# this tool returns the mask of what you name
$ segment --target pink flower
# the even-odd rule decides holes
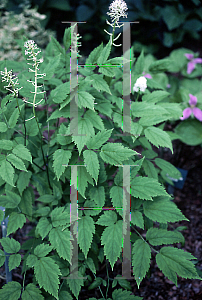
[[[189,103],[191,107],[189,107],[185,109],[184,109],[183,113],[183,117],[179,118],[182,120],[184,120],[190,117],[190,116],[193,112],[194,117],[200,121],[202,121],[202,112],[199,108],[195,107],[197,103],[197,97],[196,97],[191,94],[189,94],[190,100],[189,98]]]
[[[189,53],[183,54],[187,57],[186,58],[190,60],[190,61],[187,66],[187,74],[189,74],[195,69],[195,65],[198,63],[202,63],[202,58],[194,58],[194,55]]]
[[[143,73],[142,73],[145,78],[147,78],[152,79],[152,77],[148,72],[146,75],[144,71]],[[144,76],[144,74],[145,74],[145,75]]]

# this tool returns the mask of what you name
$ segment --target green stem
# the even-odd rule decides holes
[[[101,294],[104,299],[105,299],[105,298],[102,292],[100,285],[98,286]],[[93,272],[93,274],[96,280],[96,276]]]
[[[108,261],[106,261],[106,265],[107,275],[108,281],[106,294],[106,298],[107,300],[107,296],[109,287],[109,280],[108,267]]]
[[[141,238],[144,242],[146,242],[154,252],[158,253],[160,252],[156,250],[151,246],[147,243],[147,241],[144,240],[144,239],[138,231],[132,226],[132,227]]]

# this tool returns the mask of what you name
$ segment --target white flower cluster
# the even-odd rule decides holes
[[[147,87],[147,80],[144,76],[140,76],[142,77],[139,77],[134,85],[133,90],[134,92],[138,92],[140,90],[141,92],[145,92],[145,91]]]
[[[19,88],[15,88],[15,86],[19,84],[18,82],[18,78],[12,73],[12,69],[11,71],[7,71],[7,68],[4,68],[5,72],[1,71],[1,75],[3,75],[2,78],[2,82],[6,81],[8,84],[8,85],[3,87],[7,89],[7,90],[11,92],[15,95],[16,95],[17,98],[18,95],[18,91],[23,87]],[[10,89],[11,88],[13,89]]]
[[[126,2],[122,0],[115,0],[110,4],[109,9],[111,11],[106,13],[112,18],[112,22],[116,21],[117,22],[118,22],[120,17],[128,18],[127,17],[127,13],[126,15],[125,11],[128,10]]]

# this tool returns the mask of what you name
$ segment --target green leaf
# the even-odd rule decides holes
[[[153,163],[147,159],[145,159],[142,165],[146,175],[150,178],[154,178],[154,179],[158,180],[158,174],[156,168],[155,168]]]
[[[6,159],[16,168],[22,171],[22,170],[28,172],[22,160],[13,154],[12,153],[8,155],[7,155]]]
[[[94,74],[86,78],[86,81],[90,81],[93,86],[98,92],[103,91],[104,91],[110,94],[111,95],[112,95],[108,85],[106,81],[103,79],[103,75],[101,74]]]
[[[123,203],[123,188],[124,187],[114,186],[110,189],[110,196],[112,199],[113,207],[115,207],[120,215],[122,216],[123,212],[122,213]]]
[[[196,258],[191,255],[191,254],[180,249],[168,246],[169,247],[164,247],[160,249],[160,254],[159,252],[156,256],[156,262],[159,268],[164,274],[170,280],[177,286],[177,275],[180,276],[184,278],[195,279],[199,279],[199,277],[193,263],[189,260],[196,259]]]
[[[68,293],[70,292],[65,291],[61,291],[59,294],[59,300],[73,300],[72,296]]]
[[[142,297],[138,297],[133,295],[129,295],[132,293],[129,291],[128,291],[120,289],[117,289],[113,291],[112,296],[113,300],[126,300],[124,299],[131,300],[140,300],[144,299]]]
[[[169,198],[163,197],[157,197],[151,201],[153,202],[147,201],[143,203],[144,214],[150,219],[156,222],[162,223],[173,222],[177,222],[183,220],[189,221],[181,212],[177,207],[175,203],[170,200]]]
[[[50,253],[48,252],[51,252],[53,248],[53,247],[47,244],[41,244],[37,246],[34,250],[34,254],[39,258],[44,257]]]
[[[56,56],[60,54],[62,54],[63,58],[65,55],[65,49],[63,49],[59,42],[52,36],[51,35],[51,40],[52,46],[55,52],[55,54]]]
[[[152,93],[143,95],[142,99],[143,103],[145,100],[145,102],[154,103],[154,104],[166,98],[171,94],[166,91],[161,91],[157,90],[159,91],[153,91]]]
[[[8,208],[16,208],[20,202],[21,200],[20,196],[15,193],[8,190],[6,192],[7,195],[6,196],[4,195],[0,196],[0,203],[3,207]]]
[[[59,64],[61,58],[61,54],[58,55],[50,58],[49,57],[49,62],[45,67],[43,71],[46,75],[44,78],[44,80],[49,80],[54,75],[55,71]]]
[[[63,226],[61,226],[51,229],[50,233],[49,234],[49,239],[53,248],[57,250],[59,256],[64,259],[70,262],[71,258],[70,256],[71,254],[70,252],[73,248],[72,244],[70,240],[70,231],[67,229],[63,230],[62,227]],[[70,249],[71,247],[71,250]]]
[[[26,261],[26,265],[30,268],[34,267],[34,266],[38,260],[36,256],[32,254],[28,256]]]
[[[78,91],[78,107],[80,108],[84,107],[87,108],[85,107],[92,109],[90,110],[94,110],[94,100],[95,98],[89,93],[85,91]]]
[[[144,59],[145,61],[144,56],[144,50],[142,50],[141,53],[137,59],[136,63],[135,64],[134,70],[134,74],[139,75],[140,73],[141,75],[144,70]]]
[[[72,134],[72,139],[77,146],[79,151],[79,156],[84,146],[90,138],[90,137],[95,135],[94,129],[92,124],[91,121],[84,117],[85,118],[81,118],[78,120],[78,124],[75,119],[75,118],[71,121],[68,127],[68,130],[76,130],[78,127],[78,134],[81,134],[81,136]]]
[[[70,289],[76,298],[78,300],[78,296],[80,292],[81,288],[84,284],[84,278],[83,280],[82,275],[78,270],[78,280],[76,277],[76,279],[69,277],[71,278],[67,278],[67,282],[69,286]]]
[[[9,265],[8,263],[9,267],[9,271],[13,270],[14,269],[20,265],[21,259],[21,255],[19,254],[12,254],[11,256],[10,254],[9,261]]]
[[[62,149],[59,149],[55,151],[53,155],[53,168],[55,173],[57,177],[58,182],[59,180],[59,179],[64,172],[66,167],[67,167],[69,160],[70,159],[72,154],[71,151],[66,150]]]
[[[7,123],[1,122],[0,123],[0,132],[6,132],[8,128],[6,124]]]
[[[156,179],[138,176],[138,177],[133,178],[131,181],[131,195],[137,198],[139,198],[145,200],[153,200],[152,197],[163,195],[168,195],[165,190],[161,185]]]
[[[15,187],[14,182],[13,184],[14,174],[14,169],[11,165],[10,163],[5,160],[4,159],[1,163],[0,170],[0,174],[3,180],[5,180],[9,185],[10,183],[10,185]]]
[[[150,246],[146,242],[141,239],[139,239],[134,243],[132,252],[133,256],[132,257],[133,273],[139,289],[140,284],[142,280],[145,276],[149,268],[151,256],[151,251]]]
[[[54,195],[46,194],[41,196],[37,199],[35,200],[45,203],[50,203],[54,201],[55,199]]]
[[[137,154],[137,152],[125,147],[120,143],[108,143],[102,147],[101,150],[100,155],[102,159],[106,162],[111,164],[112,165],[120,164],[127,159],[133,155]]]
[[[95,135],[88,140],[87,145],[88,149],[99,149],[110,137],[113,129],[109,129],[111,130],[106,130],[100,131]]]
[[[95,204],[99,207],[103,207],[105,203],[105,193],[104,186],[101,186],[97,187],[93,187],[89,190],[89,194],[90,200],[94,200]]]
[[[5,252],[10,253],[17,253],[20,249],[20,243],[14,239],[12,238],[7,237],[5,238],[3,237],[0,241],[5,251]]]
[[[186,14],[181,13],[180,14],[174,6],[168,6],[168,5],[162,9],[162,16],[169,30],[170,31],[178,27],[184,22]]]
[[[32,177],[32,172],[30,171],[25,172],[27,173],[23,172],[20,172],[19,176],[18,177],[17,183],[17,187],[19,191],[20,195],[22,195],[22,193],[26,188],[27,187],[28,187],[30,181],[31,175]]]
[[[23,192],[19,206],[19,209],[20,207],[22,213],[25,214],[27,218],[31,221],[32,219],[32,198],[31,187],[28,188]]]
[[[100,64],[105,64],[110,54],[111,50],[111,44],[110,40],[107,44],[102,50],[97,61],[99,65]]]
[[[64,145],[70,144],[72,141],[72,137],[70,136],[65,135],[67,134],[67,127],[63,124],[61,124],[59,129],[59,133],[57,135],[57,140],[59,144]]]
[[[1,139],[0,142],[0,149],[9,150],[11,150],[13,146],[13,141],[5,140],[6,139]]]
[[[182,241],[182,236],[180,232],[176,231],[168,231],[164,229],[152,228],[151,228],[147,231],[146,238],[150,244],[154,246],[165,244],[169,244],[178,243]]]
[[[85,65],[88,66],[95,64],[98,62],[98,57],[99,59],[101,52],[102,54],[103,46],[103,41],[99,46],[94,49],[89,55],[86,60]],[[93,70],[92,66],[90,69]]]
[[[97,153],[96,153],[93,151],[89,150],[85,150],[83,153],[84,158],[84,162],[87,166],[86,165],[87,170],[91,176],[95,179],[96,183],[97,184],[99,172],[100,167],[99,164]]]
[[[149,67],[149,71],[153,73],[157,73],[169,71],[170,64],[171,66],[173,62],[171,59],[164,58],[166,59],[161,59],[153,62]]]
[[[194,146],[198,145],[202,143],[202,125],[200,121],[195,119],[191,119],[187,120],[184,120],[175,127],[175,132],[179,137],[180,140],[184,143],[190,146]]]
[[[151,126],[153,127],[149,127],[144,130],[145,137],[154,145],[158,148],[160,147],[158,146],[165,147],[170,148],[170,149],[173,155],[173,149],[172,145],[171,140],[168,134],[162,130],[158,128]]]
[[[99,218],[96,223],[97,224],[103,226],[109,226],[114,225],[117,221],[117,214],[113,211],[104,211],[104,212]]]
[[[63,207],[56,207],[51,213],[50,215],[53,227],[55,227],[65,225],[70,223],[70,215],[68,211],[63,209],[65,208]]]
[[[25,222],[26,222],[26,218],[25,218],[24,214],[19,213],[15,212],[12,212],[10,216],[9,214],[9,218],[7,230],[7,235],[8,235],[15,232],[17,229],[22,228]]]
[[[138,227],[144,229],[144,220],[141,212],[137,211],[132,211],[131,214],[131,222]]]
[[[85,118],[89,119],[89,120],[93,126],[94,127],[98,129],[98,130],[102,130],[102,132],[105,128],[104,127],[102,118],[94,111],[90,110],[88,110],[87,112],[86,110],[85,117]],[[87,142],[88,144],[88,141]]]
[[[0,298],[6,300],[18,300],[21,294],[21,288],[22,288],[20,283],[13,281],[11,281],[4,285],[0,291]]]
[[[9,119],[8,123],[10,127],[10,128],[14,128],[17,123],[18,117],[19,119],[19,110],[17,109],[15,109],[12,114],[10,118]]]
[[[55,103],[60,103],[67,98],[67,95],[70,94],[70,82],[66,82],[58,86],[54,89],[52,90],[50,94],[52,98]]]
[[[42,239],[43,240],[48,234],[52,228],[52,226],[46,217],[41,217],[36,227],[37,230],[40,235],[41,235]]]
[[[180,179],[182,176],[180,171],[170,163],[160,158],[157,158],[154,160],[156,165],[168,174],[166,175],[175,179]]]
[[[28,284],[25,288],[25,289],[22,293],[22,300],[43,300],[44,298],[41,294],[41,290],[38,288],[32,283]]]
[[[133,102],[131,106],[132,111],[133,115],[133,116],[137,117],[141,117],[146,118],[147,116],[151,117],[156,116],[154,117],[159,117],[159,114],[168,114],[166,110],[167,109],[165,109],[159,105],[153,104],[155,103],[143,102]]]
[[[31,162],[32,164],[32,157],[29,150],[24,146],[24,145],[20,144],[16,146],[15,146],[13,150],[11,151],[20,158]]]
[[[85,216],[78,220],[78,243],[85,256],[86,259],[92,242],[93,236],[93,235],[95,232],[95,227],[93,219],[89,216]]]
[[[115,224],[111,225],[105,228],[101,237],[101,244],[104,245],[104,253],[109,261],[112,268],[112,270],[117,259],[120,255],[121,250],[122,246],[122,226],[123,222],[120,220]]]
[[[6,257],[5,253],[3,253],[5,252],[0,249],[0,267],[4,264]]]
[[[58,299],[59,280],[58,276],[61,275],[60,269],[59,268],[57,264],[49,257],[43,257],[38,260],[34,266],[34,272],[37,280],[39,284],[40,288],[42,288],[50,294],[52,295],[58,300],[59,298]]]

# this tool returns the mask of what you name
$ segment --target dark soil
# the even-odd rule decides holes
[[[188,174],[183,189],[174,189],[174,201],[178,207],[182,212],[190,221],[182,221],[172,224],[175,228],[179,226],[185,226],[188,228],[182,232],[185,238],[185,245],[177,244],[175,246],[189,252],[196,257],[198,262],[197,265],[199,272],[202,272],[202,205],[202,172],[201,168],[202,164],[202,148],[199,146],[187,146],[178,141],[174,142],[174,155],[171,155],[170,151],[164,153],[163,158],[172,163],[177,167],[188,170]],[[155,256],[153,256],[151,266],[151,278],[145,277],[142,282],[138,290],[135,280],[129,280],[132,288],[131,294],[143,297],[143,299],[152,300],[150,299],[161,300],[198,300],[202,299],[202,282],[198,280],[185,279],[178,276],[178,285],[177,287],[169,280],[165,276],[158,268],[155,262]],[[23,228],[18,230],[15,234],[9,235],[21,243],[22,245],[28,238],[27,234],[32,228],[32,223],[27,220],[26,224]],[[88,299],[91,297],[98,299],[102,298],[99,288],[89,291],[87,287],[82,287],[79,297],[79,300]],[[21,275],[22,267],[22,262],[21,265],[12,272],[13,281],[23,282],[23,276]],[[119,274],[121,274],[122,267],[121,262],[118,261],[114,268],[113,274],[109,266],[109,277],[113,278]],[[106,264],[106,260],[100,267],[96,275],[106,280],[107,282]],[[4,265],[0,269],[0,288],[6,283],[5,270]],[[26,274],[26,278],[25,285],[32,282],[33,271],[28,271]],[[112,297],[111,280],[108,292],[108,297]],[[105,296],[106,294],[106,288],[102,284],[101,288]],[[121,287],[117,285],[114,289]],[[89,273],[93,278],[92,273]],[[114,276],[114,271],[117,274]]]

